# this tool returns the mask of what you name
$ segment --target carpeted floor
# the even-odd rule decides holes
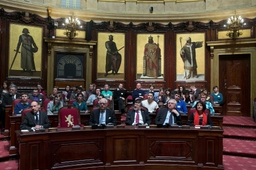
[[[223,123],[224,136],[223,143],[223,161],[224,169],[227,170],[255,170],[256,168],[256,124],[253,120],[253,119],[249,117],[229,116],[224,116]]]

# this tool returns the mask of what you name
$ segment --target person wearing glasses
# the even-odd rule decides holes
[[[112,110],[107,108],[108,104],[108,100],[105,98],[103,98],[99,100],[98,105],[99,103],[99,108],[92,111],[91,115],[90,116],[89,125],[116,125],[116,121],[115,112]]]
[[[168,102],[168,107],[162,107],[157,115],[155,120],[155,124],[156,124],[161,127],[161,126],[166,127],[164,126],[177,125],[182,125],[182,122],[181,115],[177,110],[176,108],[177,102],[175,99],[170,99]]]

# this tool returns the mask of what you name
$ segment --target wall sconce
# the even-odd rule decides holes
[[[69,17],[65,19],[65,23],[63,23],[63,27],[64,26],[66,27],[66,31],[64,32],[64,36],[65,35],[71,40],[76,36],[78,35],[77,31],[76,33],[77,29],[82,28],[81,23],[78,19],[79,18],[74,18],[73,14],[72,16]]]
[[[240,36],[241,34],[242,36],[242,32],[238,30],[240,30],[245,24],[246,26],[246,23],[244,23],[244,19],[240,16],[238,16],[237,18],[236,13],[235,11],[235,15],[230,17],[229,19],[228,17],[227,23],[228,24],[223,26],[226,27],[230,30],[229,31],[226,35],[229,37],[234,39]]]

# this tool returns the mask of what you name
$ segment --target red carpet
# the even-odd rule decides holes
[[[245,128],[229,127],[223,127],[224,133],[223,132],[224,137],[228,137],[231,138],[229,137],[244,139],[255,139],[256,141],[256,130],[252,128]]]
[[[253,119],[253,118],[241,116],[224,116],[223,119],[223,125],[241,126],[246,127],[252,127],[256,128],[256,124]]]
[[[0,158],[3,158],[1,159],[8,157],[9,157],[9,141],[0,141]]]
[[[223,155],[223,159],[224,169],[227,170],[255,170],[256,168],[256,158],[249,158],[245,157],[233,156]]]
[[[223,153],[227,154],[231,155],[230,154],[234,155],[243,156],[252,157],[256,158],[256,141],[244,140],[234,139],[230,139],[224,138],[223,141]]]
[[[11,161],[0,162],[0,169],[3,170],[18,170],[18,160],[9,160]]]

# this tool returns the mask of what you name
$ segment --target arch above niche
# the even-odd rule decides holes
[[[91,71],[92,67],[91,68],[92,63],[93,51],[95,47],[97,42],[95,41],[89,41],[78,39],[73,40],[73,41],[66,38],[46,38],[45,36],[44,41],[48,44],[48,48],[47,65],[48,65],[47,70],[47,94],[51,94],[53,86],[59,83],[63,82],[70,84],[78,83],[83,82],[84,87],[88,87],[91,82],[92,76],[91,74],[92,70]],[[84,68],[85,68],[84,72],[85,74],[83,79],[71,80],[73,79],[56,79],[56,74],[55,76],[57,66],[55,65],[56,63],[56,53],[74,54],[77,53],[81,54],[85,56],[84,59]]]

